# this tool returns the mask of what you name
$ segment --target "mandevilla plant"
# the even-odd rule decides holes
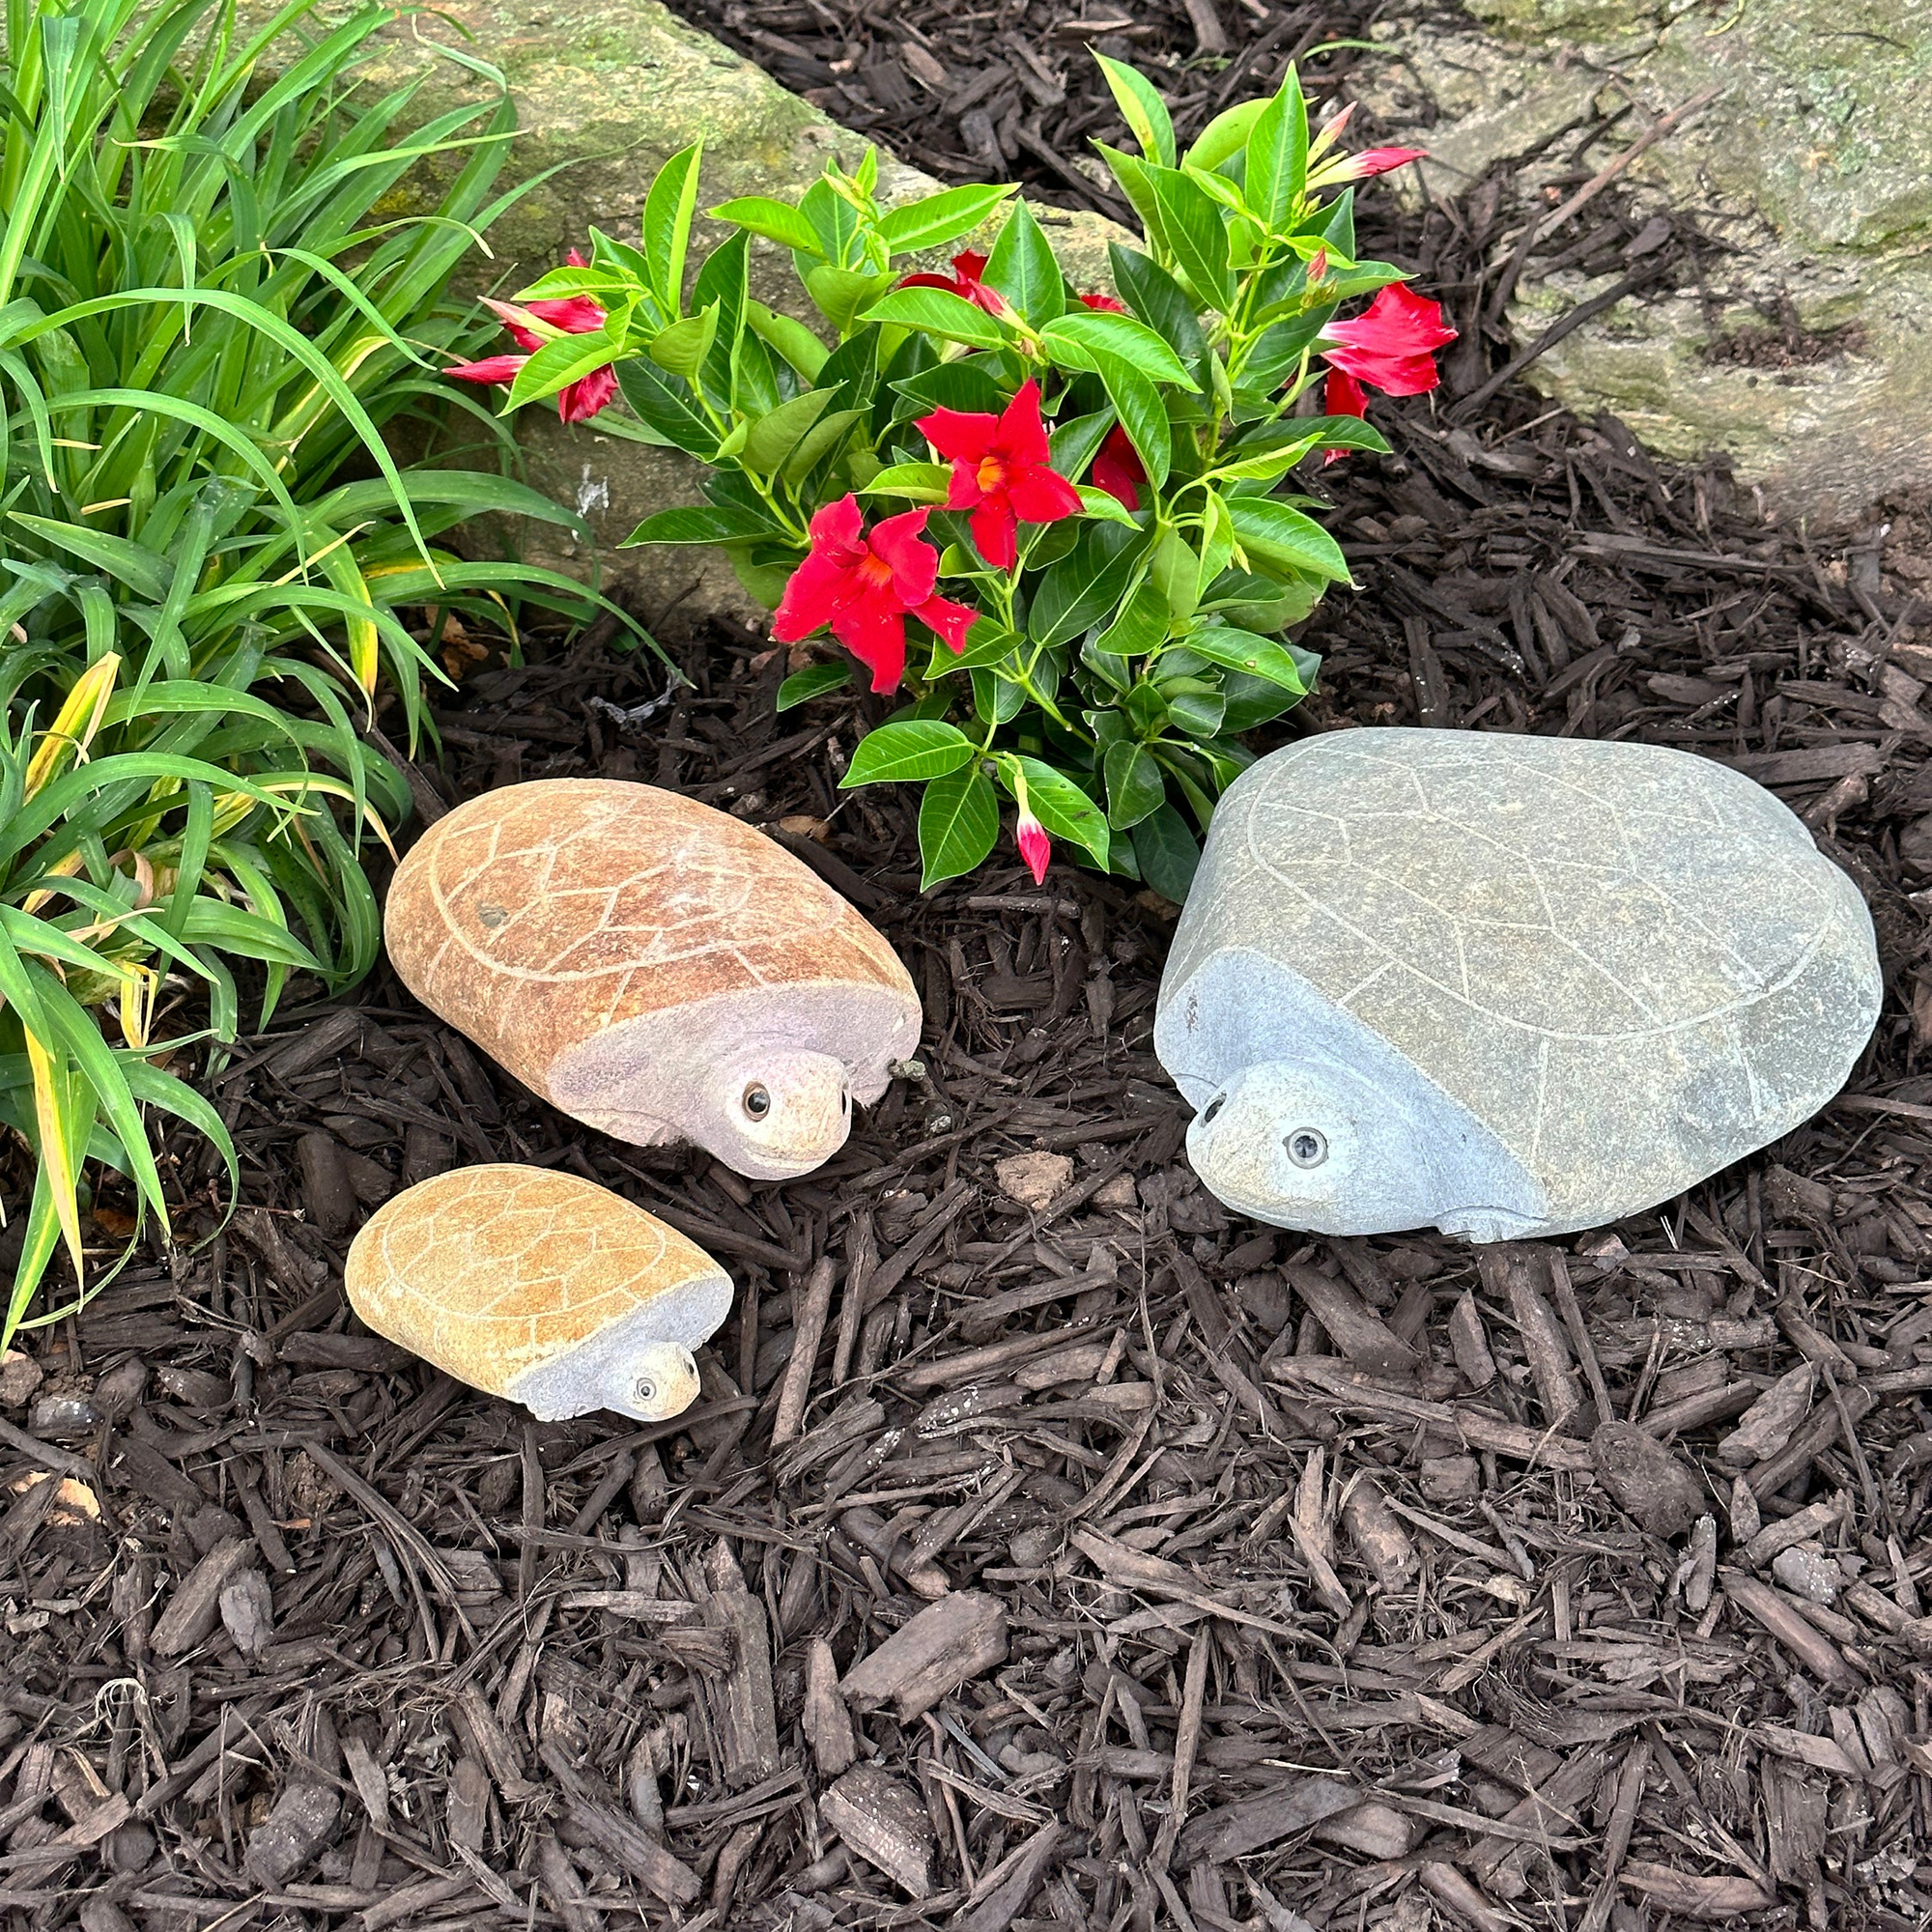
[[[1283,483],[1307,457],[1388,447],[1364,419],[1364,384],[1400,395],[1435,386],[1434,352],[1454,335],[1391,265],[1355,259],[1350,183],[1414,159],[1415,150],[1342,151],[1339,118],[1311,139],[1299,80],[1219,115],[1181,156],[1165,105],[1146,77],[1100,59],[1140,156],[1095,144],[1144,224],[1146,248],[1112,247],[1113,295],[1073,289],[1030,211],[1014,203],[988,255],[956,254],[952,276],[897,273],[895,259],[962,239],[1014,192],[1009,186],[960,186],[890,210],[878,206],[875,153],[849,174],[833,165],[792,205],[753,196],[710,211],[738,228],[684,285],[699,151],[673,156],[648,192],[639,249],[593,232],[591,259],[552,271],[500,311],[525,352],[456,372],[511,384],[510,407],[552,396],[573,421],[622,394],[611,427],[683,448],[712,466],[705,504],[652,516],[630,541],[717,544],[775,615],[773,638],[797,643],[825,629],[870,671],[875,693],[908,687],[911,702],[860,740],[843,783],[923,782],[919,827],[926,885],[973,869],[997,842],[1002,790],[1016,803],[1018,847],[1037,878],[1058,837],[1098,866],[1183,897],[1218,795],[1252,758],[1239,737],[1305,696],[1319,661],[1281,635],[1350,572],[1339,546]],[[837,346],[749,297],[746,263],[752,235],[783,243]],[[845,685],[850,664],[798,669],[780,690],[781,709]],[[1325,414],[1295,413],[1316,382],[1325,381]],[[1367,313],[1338,322],[1343,303],[1368,295]]]

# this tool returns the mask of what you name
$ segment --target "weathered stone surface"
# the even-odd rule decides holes
[[[1662,205],[1698,209],[1732,254],[1712,261],[1704,289],[1655,302],[1623,300],[1532,364],[1527,380],[1581,413],[1609,409],[1653,447],[1680,458],[1728,450],[1741,476],[1789,512],[1844,521],[1884,494],[1932,484],[1932,339],[1922,323],[1932,297],[1932,123],[1904,104],[1932,99],[1932,0],[1788,0],[1723,11],[1613,0],[1469,0],[1482,24],[1419,23],[1392,31],[1393,60],[1362,90],[1378,115],[1433,150],[1417,186],[1459,185],[1584,115],[1594,99],[1638,105],[1611,144],[1590,151],[1596,166],[1651,119],[1715,87],[1719,98],[1632,164],[1627,179]],[[1623,269],[1594,281],[1569,270],[1520,291],[1512,322],[1525,343],[1575,303],[1609,286]],[[1531,179],[1570,166],[1559,142]],[[1787,318],[1800,331],[1797,356],[1783,349]]]
[[[1728,767],[1665,747],[1387,727],[1323,733],[1269,754],[1234,782],[1220,804],[1161,984],[1154,1047],[1197,1113],[1186,1143],[1195,1173],[1227,1205],[1281,1226],[1341,1236],[1429,1225],[1479,1241],[1577,1231],[1645,1208],[1797,1126],[1836,1094],[1875,1024],[1882,986],[1870,917],[1857,889],[1776,797]]]
[[[490,229],[491,260],[473,256],[478,287],[515,290],[585,242],[589,225],[635,244],[646,188],[663,161],[696,139],[704,140],[699,210],[753,192],[788,198],[803,190],[834,155],[854,166],[867,144],[739,56],[672,16],[659,0],[558,0],[530,10],[512,0],[456,0],[433,16],[415,15],[385,31],[368,78],[386,86],[429,71],[415,108],[420,119],[490,95],[487,85],[434,48],[443,41],[501,70],[518,108],[522,130],[502,185],[554,171]],[[701,549],[653,547],[621,553],[613,549],[646,514],[700,497],[701,467],[682,453],[618,440],[588,424],[566,428],[548,408],[529,408],[517,420],[530,484],[579,511],[595,534],[600,554],[588,557],[555,526],[523,526],[514,532],[520,555],[583,577],[597,563],[640,584],[647,611],[682,598],[682,611],[754,610],[724,558]],[[1036,211],[1068,269],[1085,286],[1107,287],[1106,242],[1122,232],[1100,217],[1041,207]],[[763,239],[753,242],[753,295],[826,330],[800,290],[785,251]],[[894,203],[935,190],[929,178],[882,154],[881,198]],[[700,217],[693,243],[693,266],[731,229]]]

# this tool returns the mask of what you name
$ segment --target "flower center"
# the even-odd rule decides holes
[[[996,454],[984,457],[980,463],[977,473],[978,486],[983,495],[992,495],[1001,491],[1007,482],[1008,467],[1003,457]]]
[[[893,567],[886,560],[868,551],[856,567],[856,573],[868,589],[875,591],[891,587],[894,581]]]

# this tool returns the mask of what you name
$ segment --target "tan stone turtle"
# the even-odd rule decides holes
[[[869,1103],[886,1091],[892,1064],[914,1053],[922,1016],[910,977],[882,937],[806,866],[741,820],[662,789],[624,781],[557,779],[500,788],[467,802],[432,826],[398,867],[385,909],[385,943],[400,976],[424,1004],[477,1041],[527,1086],[575,1118],[634,1145],[687,1138],[749,1177],[781,1179],[815,1169],[847,1139],[852,1099]]]
[[[696,1399],[699,1384],[692,1350],[714,1333],[728,1312],[733,1288],[721,1266],[694,1242],[609,1190],[573,1175],[511,1164],[489,1164],[449,1172],[415,1184],[385,1204],[355,1236],[344,1271],[351,1305],[368,1327],[469,1384],[521,1403],[545,1421],[609,1408],[649,1423],[678,1415]]]

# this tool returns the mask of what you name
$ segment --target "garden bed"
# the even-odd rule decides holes
[[[379,974],[352,1001],[293,1010],[212,1087],[242,1154],[244,1209],[200,1253],[149,1251],[75,1320],[29,1339],[42,1383],[4,1391],[6,1480],[53,1469],[95,1495],[25,1488],[0,1521],[9,1669],[0,1685],[0,1906],[19,1924],[345,1926],[682,1923],[1251,1928],[1688,1922],[1720,1918],[1908,1928],[1932,1914],[1932,1078],[1918,1077],[1928,774],[1931,535],[1921,519],[1822,549],[1766,524],[1720,473],[1662,474],[1619,425],[1547,415],[1475,338],[1437,403],[1375,404],[1398,454],[1322,473],[1361,587],[1317,612],[1323,679],[1285,731],[1405,724],[1639,738],[1722,757],[1779,790],[1868,895],[1889,979],[1885,1018],[1848,1094],[1809,1126],[1648,1218],[1513,1258],[1428,1236],[1312,1243],[1231,1218],[1195,1185],[1181,1151],[1186,1113],[1149,1047],[1171,907],[1065,865],[1043,887],[1001,861],[923,897],[907,801],[835,789],[862,722],[847,696],[773,716],[783,654],[728,628],[683,640],[689,691],[594,633],[525,668],[474,662],[440,722],[447,762],[415,775],[426,809],[517,779],[592,774],[667,784],[770,827],[889,935],[926,1003],[923,1079],[899,1082],[834,1161],[800,1182],[753,1186],[693,1152],[620,1148],[541,1106]],[[696,1408],[670,1424],[532,1423],[355,1331],[338,1288],[346,1244],[375,1201],[441,1167],[501,1158],[591,1175],[696,1236],[740,1284]],[[1646,1422],[1699,1477],[1719,1544],[1657,1536],[1590,1477],[1592,1408]],[[1376,241],[1467,313],[1500,215],[1478,192]],[[1755,1462],[1719,1454],[1747,1401],[1808,1358],[1818,1369],[1788,1440]],[[1836,1601],[1806,1607],[1771,1565],[1791,1520],[1831,1552]],[[273,1592],[235,1614],[252,1656],[198,1610],[235,1561],[261,1564]],[[184,1233],[213,1229],[209,1151],[171,1140]],[[874,1653],[853,1735],[824,1680]],[[888,1640],[916,1620],[936,1660],[922,1679]],[[809,1379],[788,1373],[800,1328],[823,1328]],[[110,1193],[93,1210],[103,1258],[124,1221]]]

